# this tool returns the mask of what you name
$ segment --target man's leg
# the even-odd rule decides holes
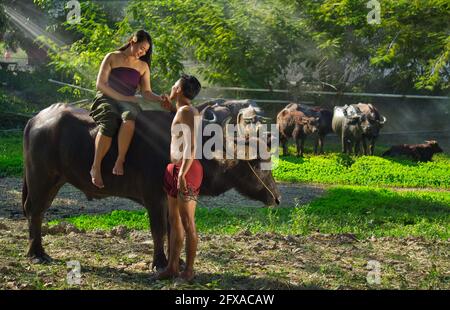
[[[196,255],[197,250],[198,238],[195,222],[195,218],[196,200],[183,201],[182,199],[178,199],[179,207],[182,222],[186,235],[186,267],[184,271],[180,275],[184,280],[191,281],[194,277],[194,262]]]
[[[113,174],[120,176],[124,174],[124,170],[123,166],[127,152],[134,134],[135,126],[135,121],[129,120],[125,120],[121,125],[118,136],[118,156],[113,169]]]
[[[181,220],[177,198],[172,197],[169,195],[167,195],[168,199],[169,215],[170,232],[169,241],[169,260],[167,268],[156,276],[160,280],[173,278],[179,276],[179,262],[183,240],[184,235]]]
[[[103,159],[107,153],[111,145],[112,138],[104,135],[98,132],[96,137],[95,144],[95,152],[94,161],[90,172],[92,179],[92,183],[96,186],[100,188],[104,187],[101,171],[101,164]]]

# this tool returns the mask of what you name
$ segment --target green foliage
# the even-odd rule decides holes
[[[54,103],[64,101],[75,101],[77,97],[70,93],[60,89],[60,86],[48,82],[48,78],[55,78],[55,74],[49,67],[38,67],[32,72],[13,72],[0,70],[0,83],[5,83],[4,88],[0,89],[0,95],[4,98],[1,103],[0,107],[0,111],[28,113],[35,112]],[[8,94],[14,94],[13,96]]]
[[[421,192],[413,191],[397,192],[392,190],[357,187],[342,186],[329,189],[325,196],[317,199],[307,205],[298,205],[291,208],[258,208],[250,207],[210,208],[199,207],[196,212],[196,222],[198,231],[202,233],[223,234],[235,234],[245,230],[256,233],[274,232],[284,234],[297,234],[308,235],[318,231],[331,234],[352,233],[360,238],[388,236],[403,237],[411,236],[446,239],[450,237],[450,193],[444,192]],[[110,214],[91,216],[81,216],[50,222],[51,226],[60,221],[68,221],[83,229],[110,229],[119,225],[124,225],[130,228],[141,229],[148,229],[148,217],[144,211],[114,211]]]
[[[294,182],[309,182],[331,184],[366,185],[377,186],[418,187],[443,188],[450,188],[450,156],[443,154],[438,154],[434,156],[432,162],[424,163],[418,163],[405,159],[390,159],[373,156],[350,157],[346,155],[332,153],[325,155],[317,156],[307,155],[303,158],[299,158],[291,156],[280,157],[277,167],[273,172],[275,179],[279,181]]]
[[[372,10],[366,7],[368,1],[346,0],[333,0],[311,1],[297,0],[299,7],[303,8],[307,15],[307,22],[313,32],[313,38],[324,53],[330,57],[336,57],[342,61],[348,58],[352,59],[371,68],[377,79],[388,81],[395,86],[394,90],[404,91],[412,88],[432,90],[449,90],[449,83],[450,37],[448,31],[450,27],[450,2],[446,0],[411,1],[407,0],[387,0],[379,1],[381,5],[381,24],[368,24],[367,15]],[[366,86],[370,88],[370,81],[374,78],[366,79]]]
[[[388,0],[381,1],[381,24],[368,24],[367,17],[371,9],[366,7],[368,1],[352,0],[299,0],[295,1],[277,0],[249,1],[226,0],[133,0],[126,3],[124,19],[113,13],[120,8],[113,4],[107,6],[101,2],[82,1],[82,19],[80,24],[72,25],[59,21],[75,40],[67,47],[55,46],[51,54],[52,64],[77,84],[93,88],[96,72],[103,57],[123,43],[134,30],[146,28],[154,38],[155,52],[152,67],[152,79],[156,91],[167,90],[182,70],[189,70],[213,84],[253,87],[284,87],[300,73],[307,80],[321,86],[331,84],[341,90],[361,90],[406,92],[414,89],[433,91],[437,93],[448,90],[450,48],[448,31],[450,24],[450,3],[446,0],[406,1]],[[59,1],[53,0],[34,0],[38,5],[48,11]],[[184,68],[184,61],[194,62],[194,67]]]
[[[23,167],[22,144],[22,135],[16,134],[0,134],[0,177],[11,176],[21,176],[23,173]]]
[[[153,38],[155,47],[152,65],[152,84],[156,90],[167,90],[185,69],[182,61],[191,60],[198,64],[192,70],[200,73],[202,77],[210,82],[226,85],[257,86],[266,87],[278,77],[287,64],[290,57],[297,58],[305,49],[301,48],[305,33],[292,4],[283,4],[278,0],[270,0],[248,3],[240,1],[207,0],[199,1],[190,0],[186,1],[177,0],[169,1],[154,0],[150,1],[134,0],[127,5],[124,20],[115,23],[110,20],[99,4],[89,1],[80,1],[82,5],[82,16],[81,23],[73,25],[65,25],[66,29],[75,34],[79,38],[68,47],[60,47],[54,44],[51,51],[52,65],[58,70],[65,73],[77,84],[92,88],[101,59],[108,53],[116,49],[137,29],[143,28],[149,31]],[[42,7],[47,9],[54,5],[52,0],[35,1]],[[42,38],[49,45],[53,44],[48,39]]]

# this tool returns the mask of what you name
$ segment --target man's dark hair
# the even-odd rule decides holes
[[[183,74],[182,74],[180,78],[181,80],[181,86],[183,95],[187,98],[191,100],[192,100],[197,96],[201,89],[201,85],[197,78],[191,75]]]

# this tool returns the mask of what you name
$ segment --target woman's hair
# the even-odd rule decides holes
[[[148,42],[150,46],[148,52],[143,56],[139,59],[147,63],[148,63],[149,67],[151,65],[152,47],[152,39],[149,33],[144,30],[139,30],[135,33],[129,38],[127,43],[118,49],[119,51],[123,51],[127,49],[131,44],[131,42],[138,43],[144,42],[144,41]]]

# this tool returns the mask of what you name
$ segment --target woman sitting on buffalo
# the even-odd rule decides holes
[[[129,39],[128,43],[117,50],[106,55],[100,67],[96,85],[98,92],[92,105],[90,114],[98,125],[99,129],[95,142],[95,156],[91,171],[92,183],[99,188],[104,188],[101,170],[101,163],[111,146],[112,138],[119,128],[118,139],[118,155],[112,173],[119,176],[124,174],[124,165],[126,154],[134,133],[136,117],[141,111],[139,104],[140,98],[135,95],[139,86],[143,99],[160,103],[165,109],[172,110],[171,104],[166,95],[161,96],[154,94],[151,89],[150,78],[150,67],[152,51],[152,38],[145,30],[139,30]]]

